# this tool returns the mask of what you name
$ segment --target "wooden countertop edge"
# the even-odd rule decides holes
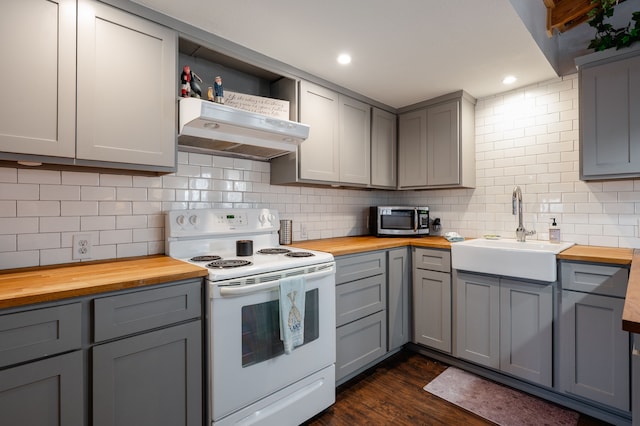
[[[24,268],[12,273],[0,273],[0,308],[9,308],[44,302],[57,301],[76,297],[134,288],[188,279],[205,277],[209,272],[205,269],[161,255],[139,258],[125,259],[109,262],[91,262],[86,264],[56,265],[50,268]],[[45,280],[49,283],[42,285],[25,286],[23,282],[36,282]]]
[[[623,330],[634,333],[640,333],[640,249],[633,250],[634,251],[625,301],[622,318],[622,326]]]

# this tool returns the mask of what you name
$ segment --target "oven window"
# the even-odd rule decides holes
[[[397,210],[391,214],[385,215],[381,215],[381,229],[400,230],[410,230],[414,229],[413,218],[414,220],[414,211],[406,210],[403,211]]]
[[[242,366],[246,367],[278,356],[284,353],[284,345],[280,338],[279,301],[275,300],[259,304],[242,307]],[[319,337],[319,297],[318,288],[306,292],[304,323],[304,344],[311,342]]]

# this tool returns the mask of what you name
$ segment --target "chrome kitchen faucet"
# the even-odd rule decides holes
[[[528,231],[524,228],[523,223],[522,191],[520,187],[516,186],[513,190],[512,195],[512,214],[514,215],[518,214],[518,226],[516,230],[516,240],[519,242],[526,242],[526,236],[530,236],[535,234],[537,232],[534,230]]]

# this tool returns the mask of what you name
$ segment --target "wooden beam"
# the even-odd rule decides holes
[[[590,0],[542,0],[547,8],[547,33],[551,38],[554,29],[560,32],[564,32],[589,19],[588,12],[594,8],[597,4],[592,4]]]

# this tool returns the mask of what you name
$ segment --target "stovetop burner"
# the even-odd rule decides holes
[[[234,259],[223,259],[221,260],[217,260],[206,265],[207,268],[231,268],[243,266],[247,266],[252,264],[252,262],[246,260]]]
[[[281,248],[266,248],[264,249],[258,250],[257,253],[264,254],[280,254],[289,253],[290,251],[289,249]]]
[[[196,262],[203,262],[207,261],[209,262],[219,260],[221,259],[221,256],[213,255],[203,255],[199,256],[196,256],[191,258],[190,260]]]
[[[313,253],[301,251],[299,252],[291,252],[286,254],[285,256],[292,257],[308,257],[315,256]]]

